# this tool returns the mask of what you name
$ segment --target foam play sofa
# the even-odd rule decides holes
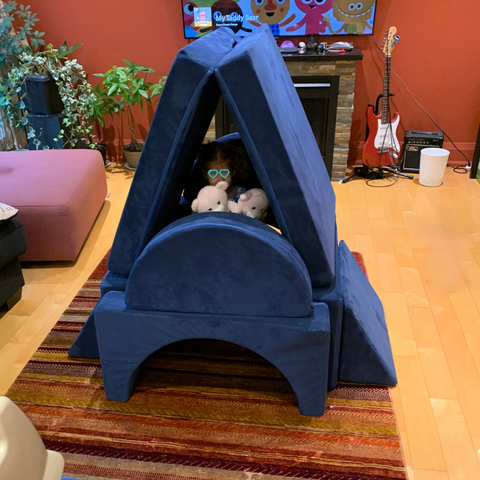
[[[100,358],[106,397],[118,401],[128,401],[143,362],[159,348],[183,340],[198,338],[222,340],[246,347],[266,358],[285,375],[297,397],[299,410],[303,415],[323,415],[328,387],[333,389],[338,378],[352,382],[395,385],[396,376],[382,304],[345,243],[337,241],[334,192],[316,142],[296,90],[270,30],[264,26],[241,41],[221,28],[187,46],[178,53],[159,103],[121,219],[108,262],[109,270],[101,283],[101,298],[68,353],[72,356]],[[220,95],[224,96],[257,175],[266,194],[281,234],[256,219],[224,212],[210,212],[177,218],[178,203],[195,161],[195,155],[207,131]]]
[[[91,229],[107,195],[106,177],[101,154],[94,150],[49,150],[4,152],[0,152],[0,198],[2,202],[17,208],[19,212],[16,218],[23,223],[29,249],[20,257],[20,261],[72,261],[76,259],[88,234]]]

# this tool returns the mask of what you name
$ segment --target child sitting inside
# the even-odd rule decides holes
[[[198,160],[198,168],[200,169],[204,182],[203,186],[210,185],[214,186],[221,181],[225,181],[230,185],[226,191],[229,200],[237,202],[241,194],[246,192],[245,188],[239,185],[247,179],[249,172],[249,162],[248,157],[243,146],[235,142],[229,143],[215,142],[203,144],[199,151]]]

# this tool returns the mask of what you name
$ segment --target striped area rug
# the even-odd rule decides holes
[[[72,302],[7,394],[28,415],[49,449],[61,452],[66,460],[65,477],[101,480],[274,480],[293,478],[336,480],[379,480],[407,478],[396,420],[388,388],[342,384],[329,394],[325,416],[318,418],[301,416],[298,412],[295,397],[288,383],[276,369],[260,357],[244,349],[220,342],[190,341],[161,350],[151,358],[141,374],[131,399],[126,403],[109,402],[104,395],[101,369],[98,361],[68,358],[68,349],[99,297],[99,283],[107,269],[105,258]]]

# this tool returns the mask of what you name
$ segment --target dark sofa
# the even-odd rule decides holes
[[[26,251],[27,246],[24,228],[21,222],[14,218],[0,223],[0,307],[6,304],[10,310],[20,299],[23,285],[25,284],[18,257]]]

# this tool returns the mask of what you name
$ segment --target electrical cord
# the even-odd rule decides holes
[[[470,171],[466,167],[471,167],[471,162],[461,150],[457,146],[453,141],[449,135],[445,132],[433,118],[425,108],[423,107],[410,90],[407,85],[393,68],[390,69],[400,81],[416,103],[426,114],[435,125],[450,141],[456,150],[464,157],[467,162],[467,166],[463,167],[458,166],[453,168],[453,172],[461,174],[466,174]],[[372,38],[373,41],[378,50],[383,54],[382,49],[378,45],[376,41]],[[390,104],[390,102],[387,103]]]

